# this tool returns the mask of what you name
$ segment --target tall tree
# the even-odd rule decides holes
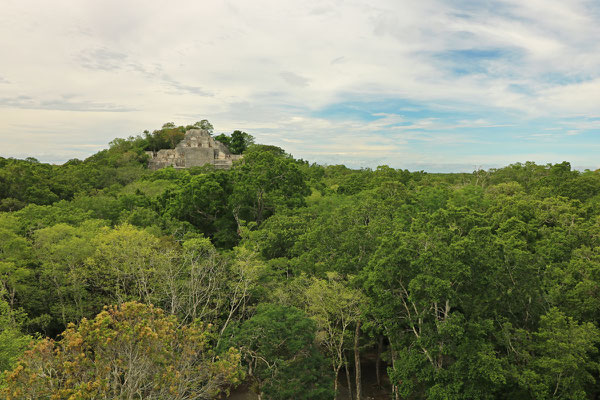
[[[33,340],[31,336],[24,334],[21,329],[21,325],[26,321],[26,315],[18,310],[12,310],[9,305],[5,300],[3,290],[0,288],[0,374],[4,371],[13,368],[15,364]]]
[[[232,171],[233,177],[233,192],[229,200],[236,219],[243,219],[247,221],[255,221],[258,225],[279,207],[297,207],[305,204],[304,198],[310,193],[304,175],[298,166],[296,161],[283,153],[281,149],[262,146],[255,146],[246,153],[242,163],[234,167]]]
[[[239,344],[249,366],[249,375],[254,379],[259,398],[277,399],[331,399],[333,383],[325,361],[314,345],[316,326],[302,311],[295,308],[272,304],[261,304],[253,317],[243,323],[235,335],[234,340]]]
[[[361,315],[360,305],[366,300],[358,290],[350,288],[348,284],[343,282],[340,275],[331,272],[326,280],[314,278],[306,291],[307,312],[316,321],[318,330],[317,338],[330,360],[334,375],[334,393],[338,394],[338,381],[339,373],[345,361],[345,353],[350,347],[352,340],[352,326],[356,326],[359,322]]]
[[[217,356],[212,349],[213,337],[210,328],[199,322],[181,326],[174,316],[166,316],[162,310],[137,303],[125,303],[120,306],[107,307],[92,320],[83,319],[78,326],[70,325],[58,341],[47,339],[41,341],[23,357],[16,368],[7,376],[6,385],[0,391],[7,400],[26,399],[131,399],[135,398],[154,399],[212,399],[231,386],[239,383],[243,375],[240,366],[240,353],[232,348]]]

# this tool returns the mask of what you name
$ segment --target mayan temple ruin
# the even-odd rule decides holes
[[[149,165],[149,169],[155,170],[169,166],[176,168],[187,168],[197,166],[212,165],[216,168],[225,169],[231,168],[233,161],[240,159],[243,156],[232,154],[226,146],[220,142],[213,139],[208,131],[199,129],[192,129],[187,131],[183,140],[178,143],[175,149],[162,149],[157,152],[149,151],[146,153],[150,156]]]

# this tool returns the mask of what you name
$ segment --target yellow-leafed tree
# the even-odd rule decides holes
[[[83,319],[78,327],[71,323],[58,341],[47,339],[40,342],[25,354],[12,372],[6,378],[6,384],[1,393],[6,399],[129,399],[133,398],[156,399],[208,399],[215,398],[230,387],[239,383],[243,377],[240,364],[240,353],[233,348],[218,356],[212,349],[214,340],[210,325],[199,323],[180,326],[174,316],[167,316],[161,309],[130,301],[121,305],[107,307],[92,320]]]

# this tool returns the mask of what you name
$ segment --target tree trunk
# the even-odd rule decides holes
[[[377,351],[376,364],[376,380],[378,387],[381,387],[381,376],[380,371],[381,355],[383,347],[383,335],[379,335]]]
[[[356,325],[354,343],[355,370],[356,386],[356,400],[361,400],[362,398],[361,372],[360,355],[359,347],[360,331],[361,323],[359,320]]]
[[[338,383],[339,371],[341,367],[341,365],[339,365],[334,371],[335,375],[334,384],[334,400],[337,399],[338,389]]]
[[[348,396],[349,400],[353,400],[351,379],[349,371],[348,362],[346,355],[344,353],[344,362],[346,375],[348,392]]]
[[[399,395],[398,386],[392,382],[392,391],[394,395],[394,398],[395,400],[399,400]],[[396,364],[396,354],[393,347],[390,345],[391,354],[392,362],[392,368],[394,368],[395,370]]]

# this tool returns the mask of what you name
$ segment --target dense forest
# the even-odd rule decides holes
[[[0,158],[0,372],[0,399],[223,399],[240,386],[264,399],[365,399],[370,396],[393,399],[600,399],[600,171],[575,171],[568,162],[540,166],[528,161],[493,170],[448,174],[413,172],[387,167],[353,170],[340,165],[323,166],[296,159],[278,147],[254,144],[251,136],[241,131],[216,137],[245,156],[229,170],[207,168],[147,170],[147,151],[173,147],[189,127],[213,130],[207,120],[184,128],[168,123],[150,134],[111,141],[110,147],[82,161],[74,159],[62,165],[43,164],[32,158],[22,160]]]

